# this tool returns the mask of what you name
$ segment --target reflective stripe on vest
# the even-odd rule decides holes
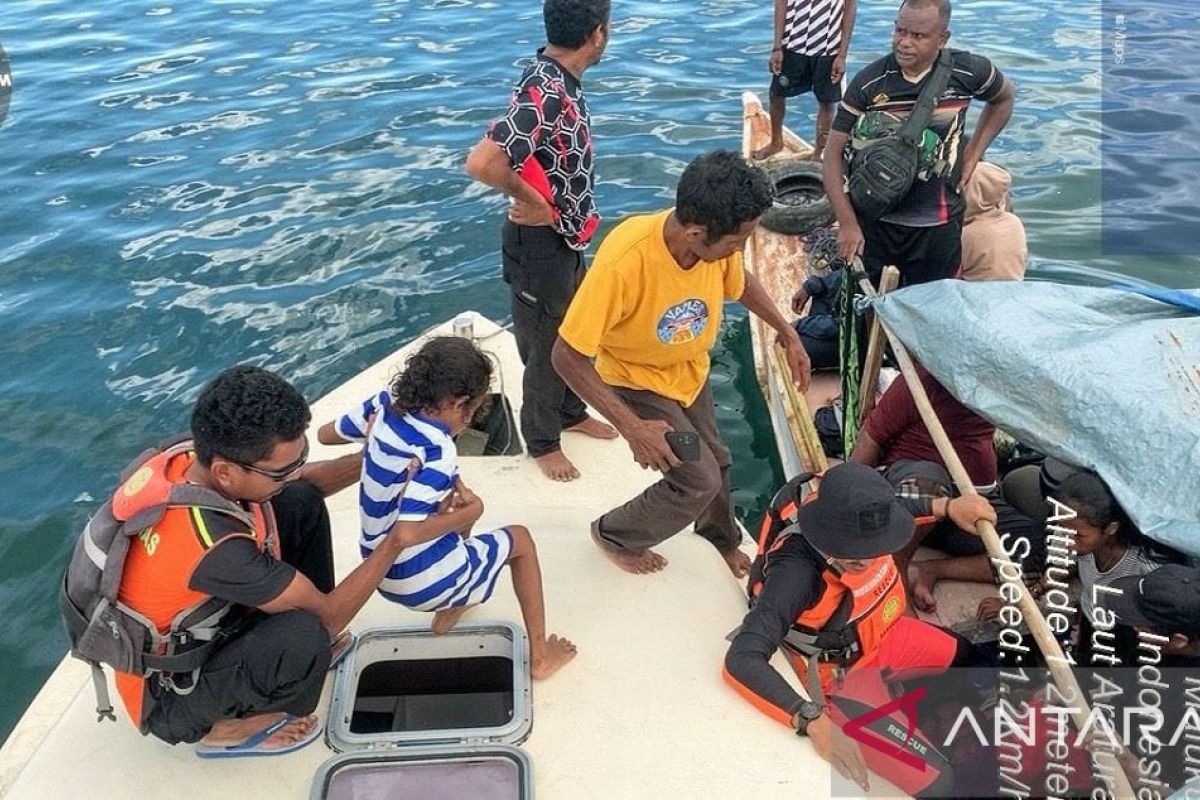
[[[153,457],[140,468],[114,493],[113,514],[128,527],[139,532],[126,559],[119,597],[122,604],[151,619],[160,634],[182,630],[187,616],[211,596],[188,588],[188,583],[199,562],[214,543],[202,516],[206,510],[230,516],[250,532],[258,548],[265,549],[268,538],[273,538],[268,517],[259,504],[252,504],[249,511],[207,488],[185,483],[181,478],[185,468],[176,459],[187,459],[191,448],[190,442],[182,442]],[[146,514],[148,525],[142,527],[138,518]]]

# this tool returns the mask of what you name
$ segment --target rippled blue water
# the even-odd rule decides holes
[[[11,112],[0,133],[0,417],[0,662],[8,667],[0,700],[1,739],[64,651],[52,602],[71,538],[126,461],[147,444],[185,425],[188,406],[205,380],[233,362],[249,361],[281,370],[314,399],[426,327],[467,306],[503,319],[506,293],[497,290],[500,197],[470,182],[461,170],[466,152],[505,103],[519,64],[542,40],[538,0],[225,0],[92,2],[5,0],[4,46],[12,57],[15,86]],[[765,88],[771,4],[763,0],[616,0],[611,52],[587,75],[598,151],[599,203],[607,221],[670,204],[675,177],[691,157],[708,148],[739,146],[741,90]],[[1101,10],[1099,2],[976,0],[955,9],[955,42],[993,56],[1020,86],[1017,115],[992,152],[1017,175],[1017,205],[1028,226],[1036,276],[1091,282],[1116,272],[1171,286],[1191,285],[1194,261],[1102,258],[1099,245]],[[748,362],[747,325],[735,314],[715,357],[720,416],[735,454],[738,508],[746,519],[756,515],[778,474]],[[862,0],[851,68],[885,51],[894,3]],[[807,132],[810,106],[793,104],[792,121]]]

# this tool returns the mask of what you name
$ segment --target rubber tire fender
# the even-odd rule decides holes
[[[790,159],[767,163],[764,168],[775,188],[776,196],[772,206],[759,220],[766,229],[782,234],[804,236],[816,229],[834,223],[835,215],[824,189],[821,163],[805,159]]]

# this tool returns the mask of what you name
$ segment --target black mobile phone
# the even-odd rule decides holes
[[[670,431],[665,434],[665,439],[677,458],[684,462],[700,460],[700,439],[699,434],[693,431]]]

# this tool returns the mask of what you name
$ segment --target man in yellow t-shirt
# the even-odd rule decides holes
[[[667,561],[650,548],[693,523],[695,531],[713,543],[738,578],[746,574],[750,560],[738,550],[741,535],[733,517],[728,476],[731,457],[718,432],[708,379],[709,353],[717,337],[725,300],[736,300],[777,330],[796,383],[803,391],[809,380],[809,359],[797,335],[754,276],[743,271],[741,251],[761,216],[772,204],[773,190],[765,174],[734,152],[721,150],[699,156],[686,168],[678,183],[675,209],[626,219],[608,234],[564,318],[552,355],[553,365],[572,389],[613,424],[628,443],[638,464],[664,473],[661,479],[642,494],[592,522],[592,537],[620,568],[637,574],[661,571]],[[698,435],[700,445],[690,453],[680,444],[680,459],[664,436],[673,431]]]

